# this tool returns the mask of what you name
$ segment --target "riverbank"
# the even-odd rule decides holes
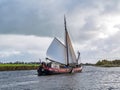
[[[120,65],[95,65],[93,66],[104,67],[120,67]]]
[[[8,71],[21,70],[36,70],[38,68],[39,64],[0,64],[0,71]]]
[[[95,65],[95,66],[106,67],[120,67],[120,60],[115,60],[111,61],[105,60],[101,60],[103,61],[98,61]]]

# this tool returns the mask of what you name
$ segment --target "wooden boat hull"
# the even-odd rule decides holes
[[[58,68],[54,68],[46,67],[48,68],[39,67],[37,71],[38,72],[38,76],[46,75],[50,75],[61,74],[70,73],[74,73],[81,72],[82,71],[82,67],[78,67],[72,68],[70,67],[66,68],[62,68],[56,69]]]

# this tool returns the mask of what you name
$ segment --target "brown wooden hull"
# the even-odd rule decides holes
[[[46,75],[50,75],[61,74],[70,73],[74,73],[81,72],[82,71],[82,67],[77,67],[71,68],[73,67],[62,68],[58,68],[60,69],[47,67],[46,68],[40,67],[39,69],[38,67],[37,73],[38,71],[38,76]]]

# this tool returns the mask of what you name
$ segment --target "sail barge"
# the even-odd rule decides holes
[[[37,68],[38,76],[45,75],[63,74],[68,73],[73,73],[80,72],[82,71],[82,67],[81,64],[78,64],[78,61],[80,57],[80,52],[78,52],[78,56],[77,59],[71,42],[67,29],[66,24],[66,19],[64,15],[65,34],[65,44],[64,44],[55,37],[52,42],[47,51],[47,56],[46,60],[47,60],[51,61],[48,63],[42,62],[38,69]]]

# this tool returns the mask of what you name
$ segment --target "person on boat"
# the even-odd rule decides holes
[[[41,63],[43,68],[46,68],[47,66],[45,62],[43,62]]]
[[[46,68],[47,67],[45,62],[43,62],[39,65],[38,70],[38,71],[42,69],[42,68]]]
[[[38,76],[39,76],[43,74],[44,73],[46,73],[46,70],[44,69],[47,69],[47,66],[45,62],[42,62],[38,69],[37,68]]]
[[[52,62],[48,62],[50,63],[47,63],[47,67],[51,67]]]

